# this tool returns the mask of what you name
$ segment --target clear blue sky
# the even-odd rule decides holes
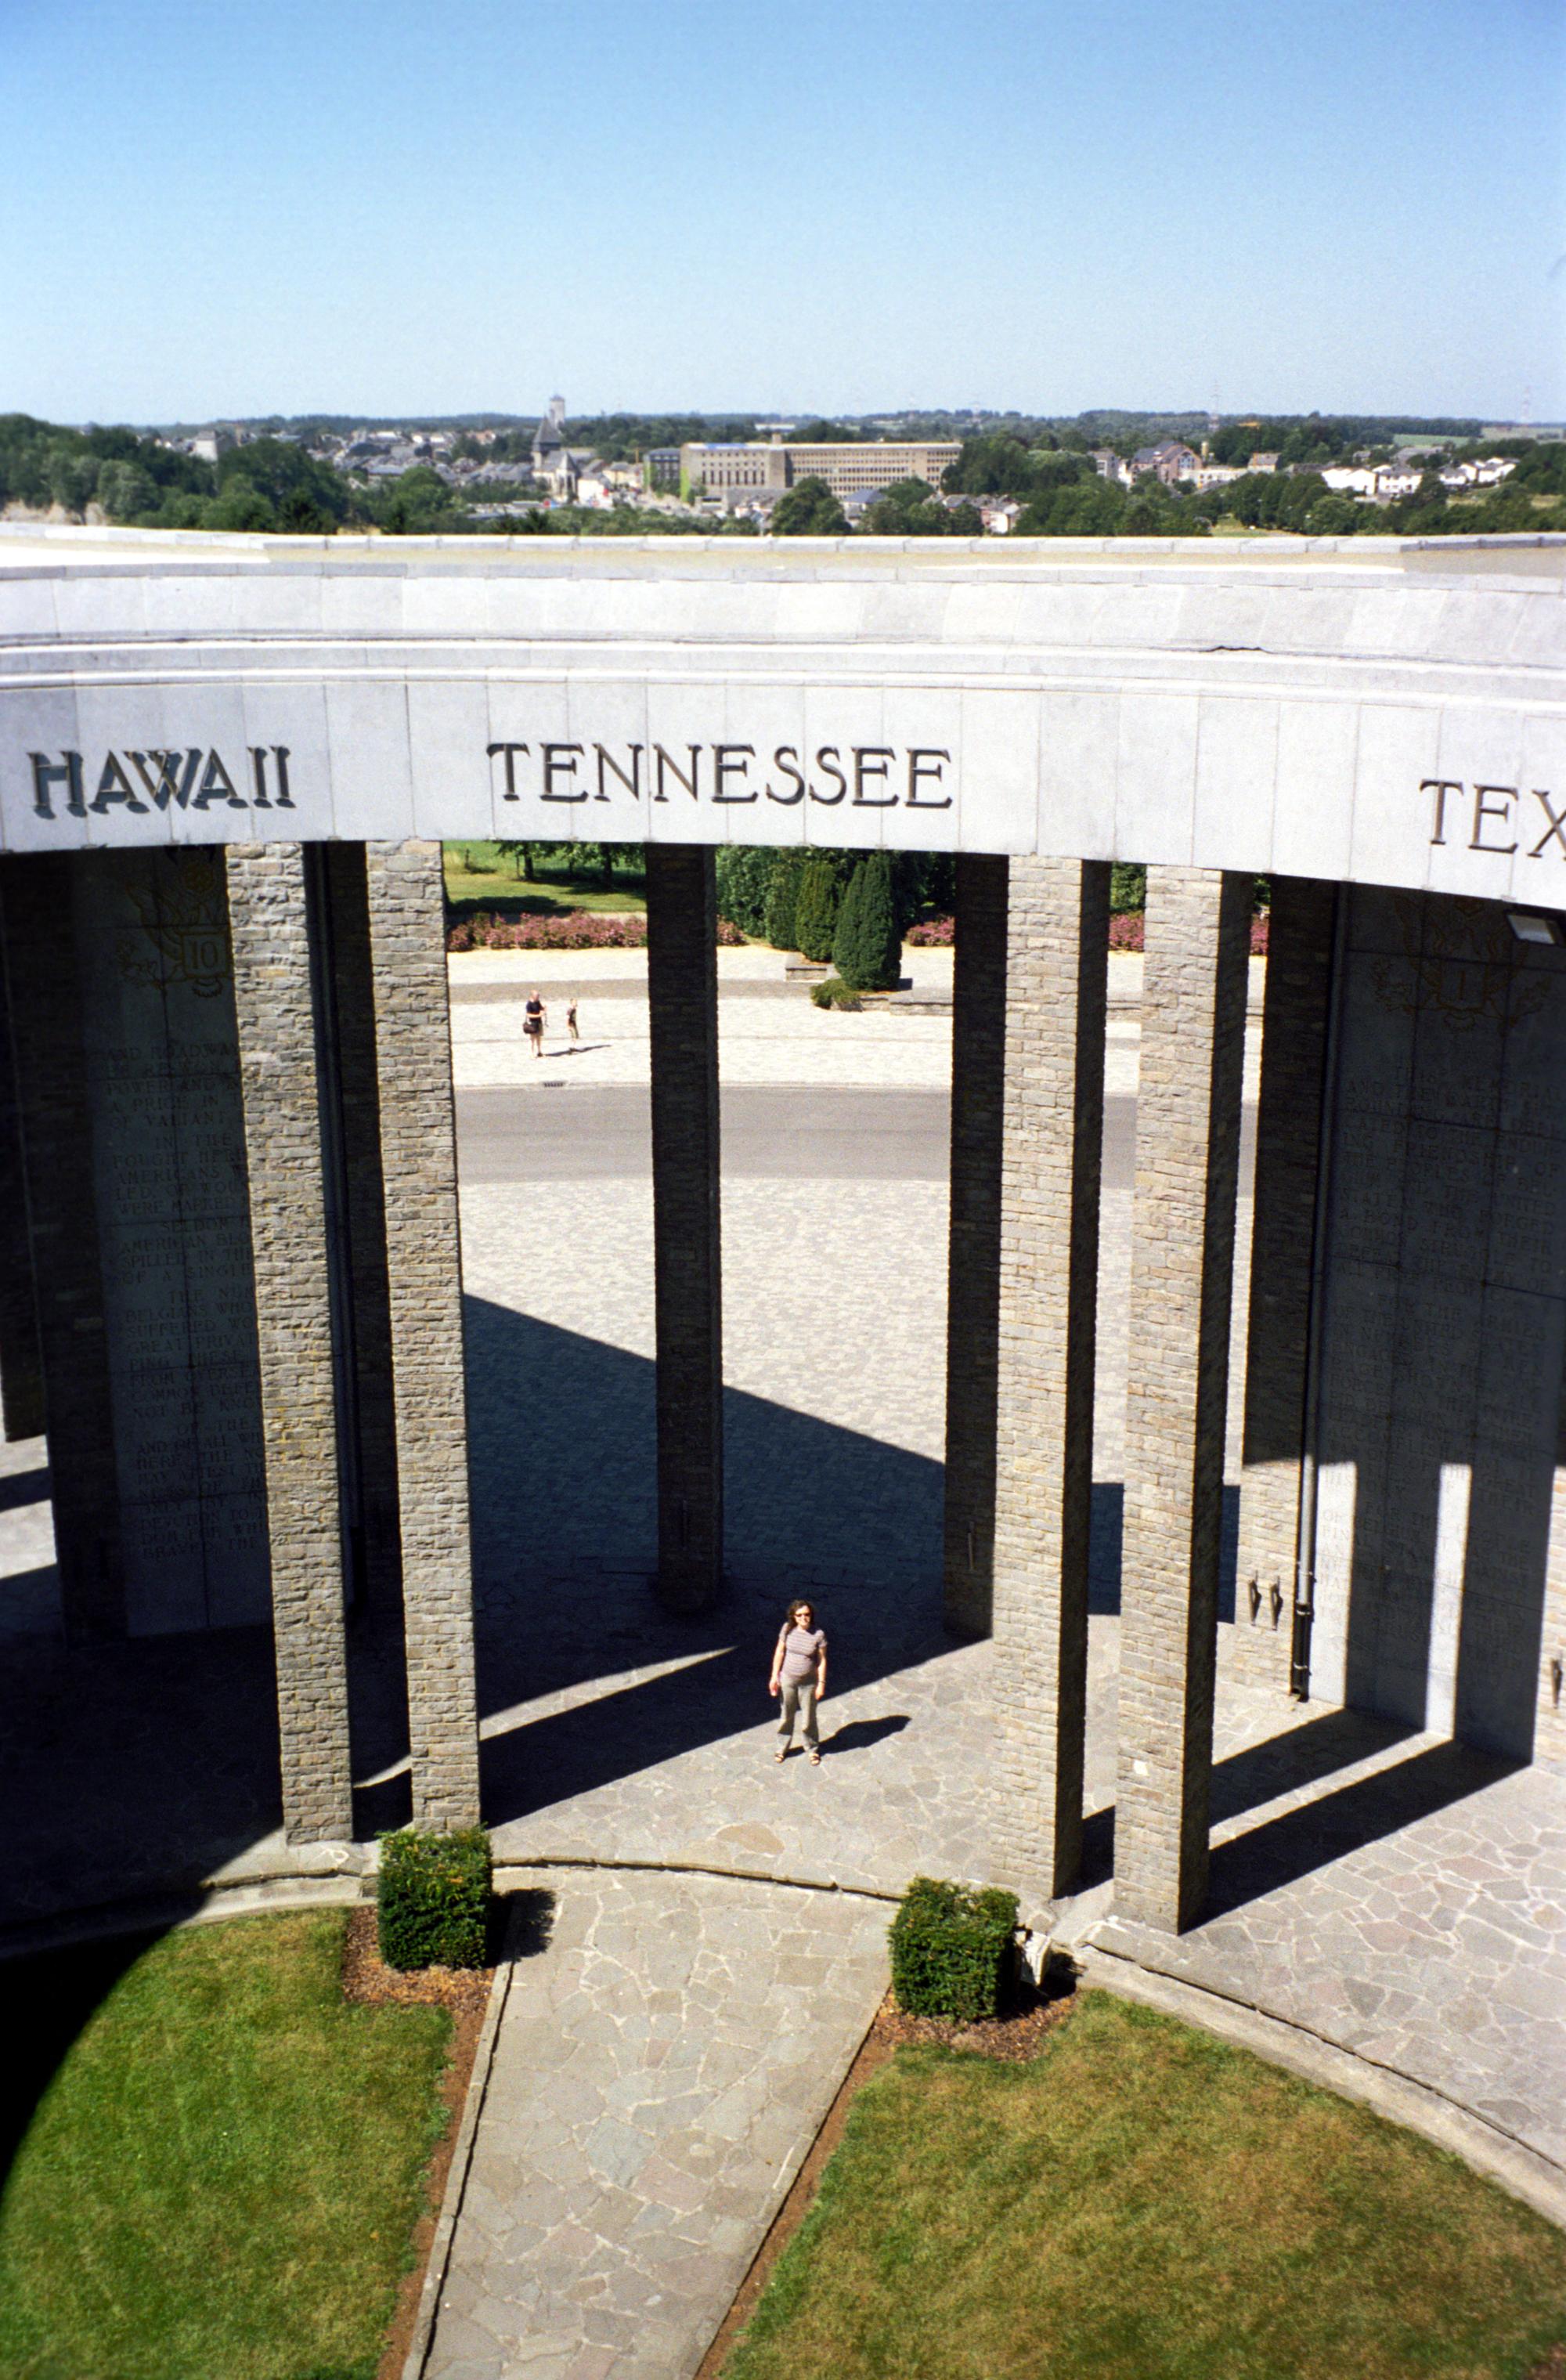
[[[1566,13],[1556,0],[1225,0],[1200,8],[1139,0],[0,0],[0,407],[67,420],[153,420],[322,409],[375,414],[536,408],[558,388],[575,414],[624,407],[866,411],[917,403],[1072,411],[1092,405],[1428,412],[1566,415]]]

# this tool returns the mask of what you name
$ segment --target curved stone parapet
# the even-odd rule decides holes
[[[0,536],[0,835],[10,851],[173,841],[492,836],[895,847],[1147,860],[1555,904],[1566,894],[1566,541],[1559,539],[937,541],[265,539],[13,528]]]

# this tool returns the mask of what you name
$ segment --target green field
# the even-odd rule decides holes
[[[11,2075],[6,2111],[10,2136],[21,2135],[0,2210],[0,2371],[10,2380],[371,2380],[421,2200],[422,2172],[447,2119],[436,2095],[450,2036],[450,2017],[436,2007],[362,2008],[344,2004],[338,1976],[346,1912],[333,1911],[226,1922],[172,1934],[139,1951],[96,1947],[0,1969]]]
[[[576,910],[641,913],[645,908],[645,883],[639,869],[639,848],[626,851],[626,867],[614,866],[612,889],[605,889],[599,867],[577,870],[558,862],[552,852],[548,863],[538,861],[534,881],[525,880],[517,858],[500,853],[494,842],[447,843],[443,847],[447,902],[458,918],[477,909],[504,907],[508,914],[555,915]]]
[[[811,2213],[781,2258],[751,2323],[724,2366],[724,2380],[1519,2380],[1566,2332],[1566,2236],[1427,2142],[1193,2029],[1097,1992],[1087,1994],[1033,2065],[1010,2065],[938,2048],[904,2049],[858,2095]]]

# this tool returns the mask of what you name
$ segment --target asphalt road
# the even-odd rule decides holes
[[[942,1180],[948,1170],[949,1099],[939,1091],[739,1085],[723,1089],[721,1113],[724,1173],[741,1178]],[[647,1176],[650,1169],[648,1094],[640,1087],[575,1087],[469,1089],[457,1093],[459,1162],[463,1182],[473,1184]],[[1104,1184],[1110,1188],[1130,1188],[1134,1175],[1135,1098],[1112,1097],[1106,1101]],[[1245,1109],[1246,1159],[1255,1113]]]

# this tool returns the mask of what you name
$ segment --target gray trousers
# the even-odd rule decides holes
[[[792,1742],[796,1710],[803,1714],[803,1737],[807,1745],[813,1749],[819,1745],[816,1710],[817,1682],[813,1677],[798,1682],[784,1682],[782,1686],[779,1733],[786,1745]]]

